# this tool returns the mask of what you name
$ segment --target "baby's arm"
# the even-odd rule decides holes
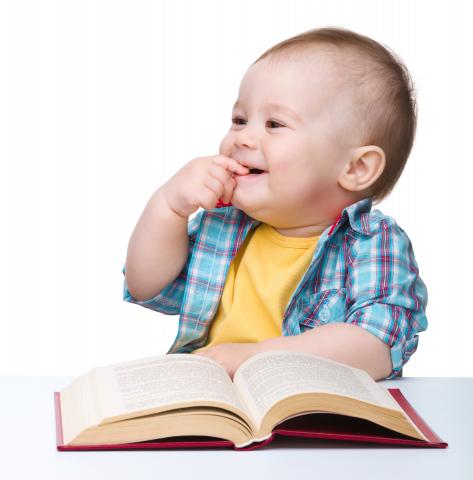
[[[188,252],[188,236],[187,231],[188,217],[182,216],[172,210],[167,203],[162,189],[158,189],[152,196],[148,202],[133,232],[128,245],[126,264],[126,279],[129,292],[136,300],[145,300],[158,294],[163,288],[177,277],[186,263]]]
[[[282,350],[288,350],[315,354],[364,370],[376,381],[386,378],[392,372],[392,364],[389,346],[369,332],[352,324],[346,323],[331,323],[308,330],[299,335],[273,338],[259,342],[259,351]]]
[[[130,238],[125,266],[125,278],[129,294],[140,302],[156,296],[180,274],[187,262],[189,246],[188,226],[189,216],[200,208],[213,209],[221,197],[226,201],[230,201],[236,183],[232,174],[244,175],[249,173],[249,169],[240,165],[235,159],[222,155],[216,155],[207,157],[198,157],[189,162],[151,196]]]

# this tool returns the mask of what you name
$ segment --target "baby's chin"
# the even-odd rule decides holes
[[[248,202],[245,202],[244,199],[239,198],[241,197],[241,191],[240,193],[238,186],[234,189],[232,198],[230,200],[231,204],[235,207],[246,212],[245,209],[249,207]]]
[[[242,188],[240,191],[238,185],[234,191],[232,198],[230,201],[234,207],[242,211],[249,216],[255,218],[256,212],[263,207],[262,200],[252,198],[245,193]]]

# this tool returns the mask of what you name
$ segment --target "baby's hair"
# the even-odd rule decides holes
[[[401,175],[413,145],[417,122],[417,104],[413,82],[407,68],[395,53],[388,47],[368,37],[341,27],[323,27],[307,31],[282,41],[270,48],[257,58],[253,64],[267,57],[288,56],[292,53],[310,56],[310,51],[321,47],[328,53],[342,54],[344,82],[354,89],[361,145],[375,145],[383,149],[386,157],[386,165],[382,174],[366,193],[372,198],[373,202],[378,202],[390,193]]]

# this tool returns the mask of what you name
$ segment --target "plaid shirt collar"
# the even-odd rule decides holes
[[[339,229],[348,220],[352,229],[361,234],[368,235],[371,233],[369,221],[369,215],[372,205],[372,198],[365,198],[344,208],[335,221],[328,233],[329,236]]]
[[[327,236],[330,236],[335,233],[348,222],[352,229],[362,235],[369,235],[372,233],[370,227],[369,217],[372,206],[372,199],[368,197],[356,202],[344,208],[337,217],[332,225],[327,232]],[[250,224],[250,228],[258,225],[262,222],[254,219],[240,210],[236,210],[247,217],[248,223]]]

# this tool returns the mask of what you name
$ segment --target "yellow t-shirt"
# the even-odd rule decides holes
[[[281,234],[268,224],[262,223],[249,233],[230,265],[224,288],[217,312],[210,327],[206,346],[193,350],[193,353],[221,343],[253,343],[282,335],[282,321],[286,307],[294,291],[310,263],[320,235],[311,237],[288,237]]]

